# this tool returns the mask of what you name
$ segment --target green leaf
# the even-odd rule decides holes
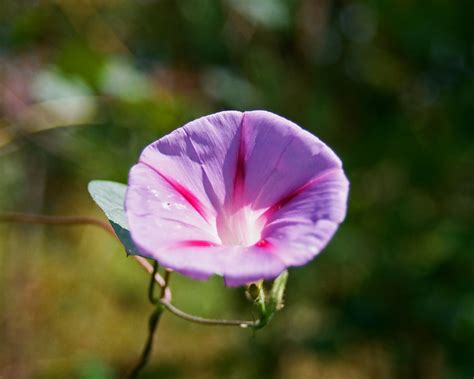
[[[128,225],[124,207],[125,194],[127,187],[125,184],[109,181],[98,180],[94,180],[90,182],[89,181],[88,190],[92,198],[105,214],[113,228],[117,236],[124,246],[127,254],[138,254],[138,250],[132,240],[128,229]]]

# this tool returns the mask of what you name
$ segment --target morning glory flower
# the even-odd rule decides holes
[[[237,286],[263,279],[273,279],[288,267],[304,265],[311,260],[326,246],[345,216],[349,184],[344,174],[341,161],[331,149],[316,137],[288,120],[266,111],[253,111],[247,112],[225,111],[194,120],[145,148],[136,164],[131,168],[125,202],[125,209],[132,239],[141,255],[155,260],[163,266],[195,279],[203,280],[215,274],[222,276],[227,286]]]

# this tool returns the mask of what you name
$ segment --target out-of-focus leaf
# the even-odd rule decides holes
[[[115,59],[117,60],[112,60],[105,66],[101,81],[102,90],[106,93],[127,101],[139,101],[148,98],[152,92],[152,87],[147,77],[130,63],[123,59]]]
[[[89,183],[88,188],[90,195],[96,203],[104,212],[118,237],[124,246],[127,254],[137,254],[138,250],[132,240],[128,229],[128,225],[124,208],[124,200],[127,186],[124,184],[111,181],[94,180]]]

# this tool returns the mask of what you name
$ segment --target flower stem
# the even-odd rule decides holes
[[[87,224],[96,226],[101,228],[113,236],[116,236],[114,231],[110,224],[97,218],[85,216],[58,216],[34,214],[28,214],[11,212],[13,213],[0,213],[0,222],[26,223],[31,224],[67,225],[82,225]]]
[[[164,284],[161,288],[160,298],[155,298],[154,291],[156,282],[155,278],[159,267],[158,261],[153,261],[153,268],[148,289],[148,296],[149,300],[155,307],[155,308],[149,319],[148,328],[149,333],[142,353],[139,361],[130,374],[129,378],[132,379],[138,378],[140,372],[147,364],[150,358],[152,351],[154,336],[162,314],[165,308],[160,304],[160,300],[165,299],[170,296],[168,294],[169,290],[168,286],[171,272],[167,270],[165,273]]]
[[[155,304],[159,303],[159,299],[154,297],[155,280],[155,276],[157,273],[159,265],[157,261],[153,261],[153,270],[151,275],[150,280],[148,291],[148,296],[150,303]]]
[[[132,257],[138,263],[150,274],[152,274],[153,270],[153,266],[144,258],[140,256],[134,255],[129,256]],[[154,276],[155,282],[162,288],[166,287],[165,286],[165,281],[163,277],[157,272],[156,272]],[[167,288],[168,293],[169,292],[169,288]],[[171,294],[168,295],[171,296]]]
[[[139,361],[130,374],[129,379],[137,379],[140,372],[147,364],[151,355],[153,344],[154,336],[160,320],[163,310],[162,306],[157,306],[154,310],[149,319],[148,326],[148,335],[143,352]]]
[[[259,328],[260,320],[253,321],[216,319],[209,319],[189,314],[183,311],[171,304],[168,300],[164,299],[160,299],[160,304],[173,314],[178,317],[191,322],[207,325],[214,326],[237,326],[243,328]]]

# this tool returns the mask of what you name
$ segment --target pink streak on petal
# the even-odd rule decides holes
[[[282,208],[290,202],[297,196],[306,190],[310,187],[322,181],[335,173],[341,170],[337,168],[328,170],[317,176],[313,178],[303,185],[290,193],[286,195],[278,201],[260,216],[260,219],[268,219],[273,214],[277,211]]]
[[[275,245],[275,253],[288,266],[297,266],[305,264],[324,249],[345,216],[349,183],[342,170],[326,176],[324,180],[315,185],[309,187],[276,212],[272,214],[270,218],[266,220],[266,224],[262,233],[262,237],[267,239]]]
[[[154,171],[164,179],[183,197],[209,224],[209,220],[205,212],[205,208],[198,198],[188,189],[176,181],[171,178],[166,176],[157,169],[156,168],[141,160],[138,162],[145,165]]]
[[[185,241],[181,241],[176,244],[175,247],[213,247],[217,245],[209,241],[201,240],[187,240]]]
[[[266,239],[262,239],[256,243],[255,246],[261,249],[269,250],[273,248],[273,244],[267,240]]]
[[[236,165],[234,181],[233,203],[234,207],[239,207],[240,203],[243,194],[245,183],[245,177],[246,169],[245,165],[246,145],[244,137],[245,137],[245,113],[244,113],[241,120],[240,129],[240,139]]]

